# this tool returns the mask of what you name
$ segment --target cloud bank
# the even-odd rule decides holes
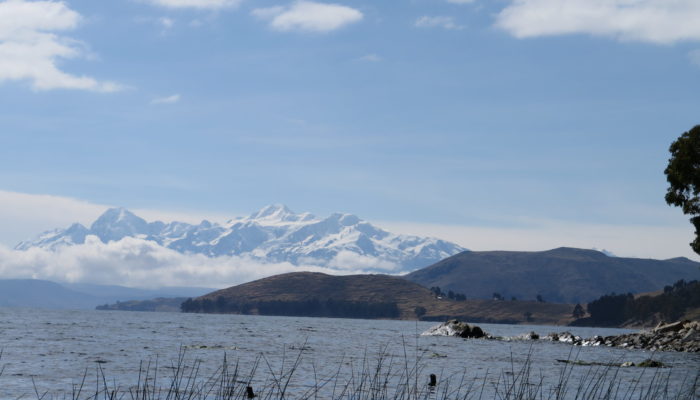
[[[0,245],[0,279],[12,279],[21,278],[42,279],[63,282],[83,282],[122,285],[132,287],[191,286],[222,288],[277,274],[298,271],[309,271],[333,274],[348,274],[367,273],[362,267],[350,268],[348,264],[342,264],[342,271],[310,265],[295,266],[289,263],[267,263],[247,257],[228,256],[211,258],[198,254],[184,254],[161,246],[154,242],[141,239],[127,237],[117,241],[102,243],[96,236],[88,236],[84,245],[68,246],[55,251],[51,251],[35,248],[25,251],[16,251]],[[354,262],[346,259],[338,261]]]
[[[269,21],[269,25],[272,29],[283,32],[295,31],[318,32],[323,33],[339,29],[353,23],[358,22],[363,19],[363,14],[358,10],[345,6],[337,4],[328,4],[309,1],[298,1],[287,7],[279,6],[256,9],[252,11],[253,15],[261,19]]]
[[[22,0],[8,0],[0,3],[0,82],[12,80],[30,80],[33,90],[72,89],[100,92],[112,92],[123,90],[122,86],[113,82],[99,81],[90,77],[73,75],[60,70],[57,65],[58,59],[73,59],[85,56],[85,47],[83,43],[56,33],[75,29],[81,21],[81,16],[62,2],[46,1],[29,2]]]
[[[573,34],[586,34],[597,36],[611,37],[622,41],[637,41],[661,44],[669,44],[680,41],[696,41],[700,39],[700,1],[694,0],[518,0],[512,0],[511,4],[504,9],[497,15],[496,26],[519,38]]]

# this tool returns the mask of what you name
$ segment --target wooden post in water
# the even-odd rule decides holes
[[[436,375],[434,374],[430,374],[430,381],[428,385],[428,386],[433,387],[435,387],[437,382],[436,381]]]
[[[247,397],[248,399],[252,399],[256,397],[256,395],[255,395],[252,387],[251,386],[247,386],[246,389]]]

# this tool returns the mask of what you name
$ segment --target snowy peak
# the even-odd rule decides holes
[[[56,250],[61,247],[67,245],[83,244],[85,241],[85,237],[90,233],[89,229],[78,223],[75,223],[65,230],[57,229],[45,232],[32,241],[24,241],[19,243],[15,248],[17,250],[28,250],[33,247],[38,247],[51,250]]]
[[[327,219],[335,221],[341,226],[352,226],[360,223],[359,217],[350,214],[346,214],[334,213]]]
[[[91,228],[95,228],[97,226],[113,224],[120,224],[136,222],[141,222],[145,223],[145,221],[128,210],[124,208],[120,207],[121,208],[111,208],[107,210],[92,224]]]
[[[247,219],[264,225],[267,224],[271,224],[290,223],[313,220],[315,217],[308,213],[300,214],[296,214],[286,206],[281,204],[273,204],[265,207],[250,215]]]
[[[108,210],[104,213],[92,224],[90,229],[92,233],[98,236],[103,242],[107,242],[121,239],[128,236],[149,235],[149,224],[143,219],[137,216],[131,212],[123,208],[113,208]]]
[[[284,219],[295,215],[287,206],[280,204],[275,204],[266,206],[254,213],[248,218],[252,219]]]
[[[436,239],[394,234],[380,229],[352,214],[335,213],[321,220],[309,213],[296,214],[284,205],[269,205],[246,217],[232,219],[223,225],[205,220],[196,225],[179,222],[148,222],[123,208],[110,208],[94,222],[89,229],[79,224],[75,224],[68,228],[46,232],[35,239],[18,244],[16,250],[27,250],[33,247],[56,250],[62,247],[83,244],[87,235],[95,235],[104,243],[130,237],[152,241],[178,252],[200,254],[210,257],[229,256],[245,256],[265,262],[287,262],[297,265],[320,266],[339,270],[358,269],[376,272],[403,272],[426,266],[465,250],[458,245]]]

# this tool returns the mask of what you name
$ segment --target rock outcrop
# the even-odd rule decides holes
[[[421,334],[425,336],[455,336],[465,338],[483,338],[488,336],[479,326],[473,325],[453,319],[429,329]]]
[[[604,337],[600,336],[595,336],[591,338],[582,338],[569,332],[551,333],[539,339],[566,343],[583,346],[604,346],[659,351],[700,352],[700,321],[682,321],[669,324],[662,324],[651,330],[635,333]],[[512,339],[536,339],[528,334],[519,336]]]
[[[696,321],[683,321],[670,324],[660,325],[649,331],[644,331],[637,333],[627,334],[602,338],[596,337],[592,339],[592,345],[604,345],[609,346],[660,351],[700,352],[700,322]]]

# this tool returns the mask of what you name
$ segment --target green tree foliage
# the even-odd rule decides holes
[[[613,293],[602,297],[587,304],[587,309],[592,318],[597,324],[610,326],[617,325],[625,321],[628,314],[628,303],[634,302],[634,297],[631,293],[623,294],[618,294]]]
[[[673,321],[679,319],[684,313],[687,308],[700,307],[700,282],[696,281],[687,282],[680,280],[673,285],[665,287],[663,294],[656,296],[643,296],[635,299],[632,294],[612,294],[606,295],[588,304],[587,308],[593,322],[598,325],[615,326],[629,320],[645,320],[656,314],[661,316],[665,321]]]
[[[443,292],[439,286],[434,286],[436,287],[431,287],[430,290],[433,294],[436,297],[440,297],[444,298],[446,297],[451,300],[460,301],[466,301],[466,295],[462,293],[458,293],[451,291],[453,290],[448,290],[448,293]]]
[[[580,304],[576,304],[576,305],[572,313],[572,316],[577,319],[582,318],[585,314],[585,312],[583,308]]]
[[[183,302],[180,307],[182,312],[195,312],[194,306],[193,304],[194,302],[192,298],[189,298]]]
[[[426,314],[427,310],[424,308],[426,307],[418,306],[416,308],[415,306],[414,312],[417,318],[419,318]]]
[[[671,158],[665,172],[669,186],[665,198],[666,202],[670,205],[681,207],[684,214],[692,216],[690,220],[695,228],[695,240],[689,244],[696,253],[700,254],[700,125],[696,125],[689,131],[682,134],[670,147]]]

